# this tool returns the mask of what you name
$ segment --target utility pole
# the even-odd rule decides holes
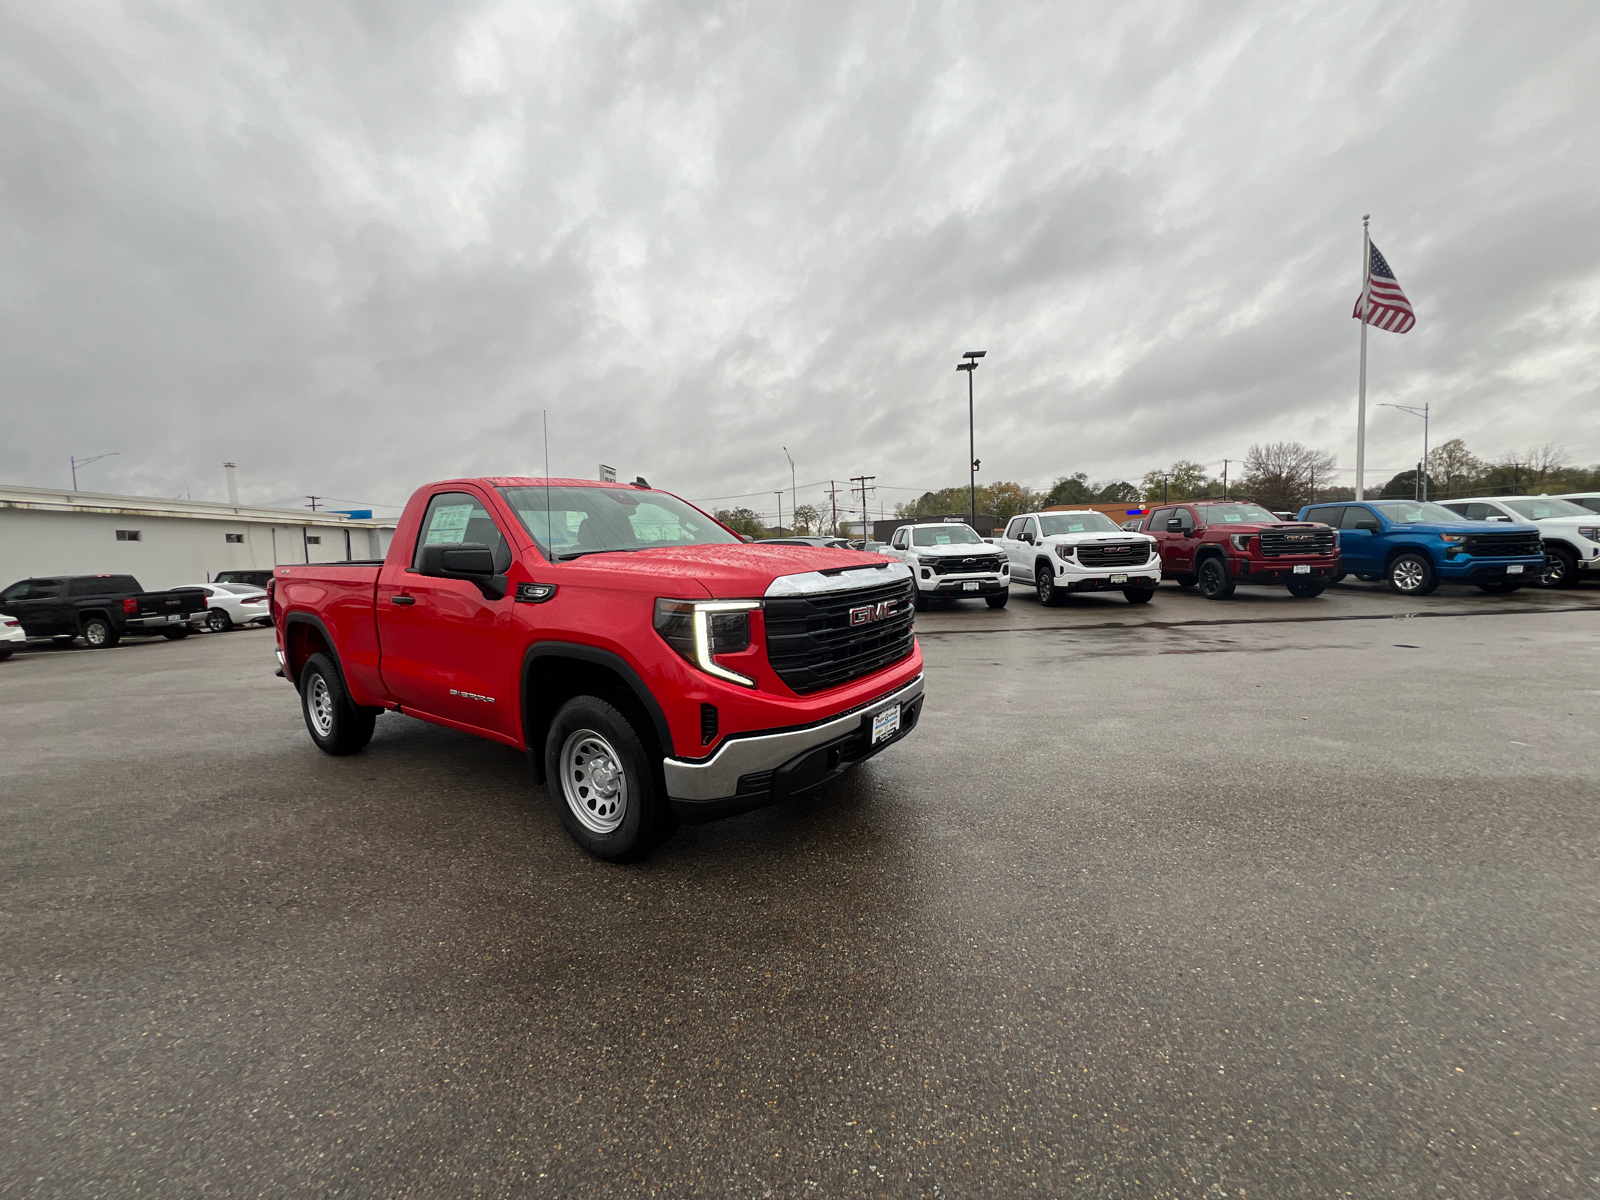
[[[1162,472],[1163,486],[1163,504],[1168,503],[1168,482],[1172,476],[1172,472]]]
[[[1228,500],[1228,468],[1231,460],[1224,458],[1223,487],[1223,499]]]
[[[828,492],[832,508],[832,522],[831,527],[835,536],[837,536],[838,530],[837,499],[838,490],[835,483],[836,482],[830,479]]]
[[[870,513],[868,507],[868,492],[876,490],[875,486],[868,486],[877,477],[864,475],[859,477],[851,477],[851,482],[859,484],[862,505],[863,521],[863,540],[865,549],[865,542],[872,540],[868,531],[868,526],[870,522]]]
[[[1316,501],[1315,474],[1315,466],[1312,465],[1309,472],[1310,476],[1310,496],[1307,504],[1315,505]]]
[[[308,495],[308,507],[314,512],[318,511],[318,504],[322,498],[314,495]]]
[[[780,488],[775,494],[777,501],[777,533],[781,536],[783,531],[781,505],[782,494]]]
[[[791,467],[791,519],[793,520],[798,508],[797,499],[797,491],[795,480],[796,479],[794,462],[785,445],[783,449]]]
[[[986,356],[986,351],[966,352],[963,356],[964,362],[958,364],[956,370],[966,372],[969,383],[969,494],[971,526],[976,531],[975,473],[978,468],[978,460],[975,453],[975,437],[973,383],[973,377],[978,365],[978,360]]]

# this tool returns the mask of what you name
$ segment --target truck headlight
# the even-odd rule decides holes
[[[1600,527],[1580,527],[1578,530],[1579,535],[1589,540],[1596,542],[1600,542]]]
[[[1229,534],[1229,541],[1235,550],[1242,553],[1248,552],[1250,540],[1255,535],[1246,533],[1247,534]]]
[[[1443,542],[1450,543],[1460,543],[1466,541],[1466,535],[1442,533],[1438,535]]]
[[[750,646],[749,612],[762,607],[761,600],[686,601],[662,598],[656,600],[654,627],[667,643],[688,662],[709,675],[748,687],[756,686],[753,679],[723,667],[715,662],[715,655],[742,651]]]
[[[1056,543],[1053,550],[1060,559],[1068,561],[1072,560],[1075,553],[1076,547],[1067,545],[1062,543]]]

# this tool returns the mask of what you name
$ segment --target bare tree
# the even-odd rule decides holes
[[[1280,442],[1251,446],[1244,462],[1244,476],[1241,491],[1272,511],[1294,511],[1310,500],[1314,480],[1323,482],[1323,487],[1330,483],[1337,460],[1331,452],[1311,449],[1298,442]]]
[[[1462,439],[1455,438],[1431,449],[1427,459],[1427,471],[1430,497],[1447,498],[1473,492],[1477,483],[1488,471],[1488,465],[1469,451]]]

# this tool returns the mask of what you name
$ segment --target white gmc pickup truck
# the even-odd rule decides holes
[[[1161,579],[1161,563],[1155,539],[1144,533],[1125,531],[1098,511],[1086,510],[1023,514],[1012,519],[997,542],[1008,558],[1012,583],[1034,582],[1041,603],[1053,606],[1075,591],[1120,589],[1129,603],[1147,603]]]
[[[909,565],[915,582],[914,607],[921,612],[933,598],[984,598],[990,608],[1004,608],[1009,598],[1008,565],[1005,556],[992,544],[983,540],[969,525],[957,522],[911,524],[897,529],[883,553]]]

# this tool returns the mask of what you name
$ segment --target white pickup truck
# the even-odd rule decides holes
[[[997,542],[1008,558],[1012,583],[1033,581],[1041,604],[1056,605],[1073,592],[1120,589],[1129,603],[1149,602],[1161,578],[1161,563],[1155,539],[1145,533],[1125,531],[1098,511],[1086,510],[1023,514],[1012,519]]]
[[[897,528],[883,553],[909,565],[916,587],[913,604],[918,611],[925,610],[932,598],[984,598],[990,608],[1003,608],[1009,600],[1008,564],[1005,555],[963,522],[917,523]]]

